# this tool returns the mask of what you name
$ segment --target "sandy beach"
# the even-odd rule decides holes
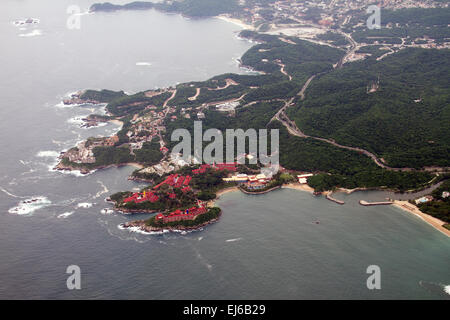
[[[123,122],[119,120],[115,119],[111,120],[109,120],[109,122],[122,126],[123,126]]]
[[[227,188],[221,190],[216,193],[216,199],[209,201],[208,200],[207,207],[214,207],[216,203],[216,202],[220,197],[222,195],[227,193],[239,191],[239,188],[236,186]]]
[[[443,227],[444,222],[436,218],[422,212],[415,206],[411,204],[407,201],[403,201],[395,200],[393,204],[395,206],[406,211],[415,215],[420,218],[424,221],[443,233],[449,237],[450,237],[450,230],[447,229]]]
[[[295,184],[292,183],[284,185],[283,184],[282,188],[292,189],[309,192],[310,193],[312,194],[314,191],[314,189],[309,186],[305,184]]]
[[[220,15],[215,18],[217,18],[224,21],[231,23],[232,23],[239,26],[244,29],[251,30],[255,30],[255,28],[251,25],[246,24],[240,20],[221,15]]]
[[[139,169],[143,169],[144,167],[144,166],[138,163],[134,163],[135,162],[131,163],[127,163],[126,165],[138,168]]]
[[[221,190],[216,193],[218,199],[221,195],[222,195],[227,193],[239,191],[239,187],[236,186],[227,188]]]

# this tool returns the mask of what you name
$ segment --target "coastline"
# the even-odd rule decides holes
[[[216,18],[226,22],[234,24],[246,30],[255,30],[255,28],[251,25],[246,24],[240,20],[235,18],[232,18],[227,16],[221,15],[219,15],[214,18]]]
[[[123,229],[138,228],[142,232],[149,233],[172,232],[195,231],[200,230],[205,227],[218,221],[219,221],[222,215],[222,212],[220,212],[217,218],[207,221],[197,225],[188,227],[184,226],[177,226],[173,227],[169,226],[158,228],[160,227],[153,227],[147,225],[145,220],[140,220],[127,222],[120,225]]]
[[[120,168],[118,167],[131,166],[140,169],[144,168],[144,166],[138,163],[133,162],[127,163],[114,164],[98,166],[98,167],[87,169],[89,168],[81,168],[70,166],[66,166],[61,163],[63,162],[59,162],[53,169],[53,170],[58,171],[80,171],[81,174],[86,175],[94,171],[102,169],[106,169],[116,167]]]
[[[407,201],[394,200],[393,204],[394,206],[403,210],[418,217],[424,221],[425,222],[444,234],[448,237],[450,237],[450,230],[447,229],[442,226],[446,223],[443,221],[432,216],[422,212],[415,206],[411,204]]]
[[[300,185],[301,184],[295,184],[292,183],[284,185],[281,188],[291,189],[298,190],[306,192],[313,194],[314,193],[314,189],[308,185],[304,184]]]

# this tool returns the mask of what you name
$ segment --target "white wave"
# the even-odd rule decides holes
[[[49,206],[51,202],[48,198],[41,196],[36,196],[38,197],[34,197],[21,201],[17,206],[10,209],[7,211],[10,213],[21,215],[25,215],[30,214],[39,209]]]
[[[450,285],[446,285],[445,287],[444,285],[444,292],[446,292],[449,296],[450,294]]]
[[[38,30],[34,30],[28,33],[24,33],[18,35],[21,37],[33,37],[42,35],[42,31],[37,29]]]
[[[82,208],[87,209],[92,207],[94,205],[91,203],[80,203],[77,205],[78,208]]]
[[[198,241],[200,241],[204,238],[202,236],[198,238]]]
[[[147,232],[138,227],[130,227],[126,228],[121,224],[117,227],[121,230],[126,230],[130,232],[137,233],[145,235],[161,235],[167,233],[169,233],[169,230],[158,231],[152,232]]]
[[[136,62],[136,66],[151,66],[153,65],[149,62]]]
[[[61,214],[56,217],[58,218],[62,218],[64,219],[68,217],[74,213],[74,211],[70,211],[72,212],[66,212]]]
[[[102,209],[101,212],[100,210],[101,214],[105,215],[109,215],[114,213],[114,210],[108,208],[104,208],[106,209]]]
[[[83,116],[78,116],[71,118],[67,120],[67,123],[76,125],[80,127],[84,124],[84,119],[89,115],[81,115]]]
[[[48,166],[49,170],[49,172],[55,172],[68,175],[72,175],[76,177],[85,177],[90,175],[97,171],[96,170],[92,170],[88,173],[83,173],[79,170],[59,170],[55,169],[55,166],[59,163],[57,162]]]
[[[225,241],[227,242],[234,242],[242,240],[242,238],[236,238],[234,239],[229,239]]]
[[[44,157],[59,157],[60,153],[56,151],[39,151],[36,156],[39,157],[43,158]]]
[[[62,108],[70,107],[73,105],[67,105],[63,103],[65,102],[61,101],[59,103],[55,105],[55,107]]]

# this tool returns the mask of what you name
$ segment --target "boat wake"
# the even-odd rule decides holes
[[[149,62],[136,62],[136,66],[151,66],[153,65]]]
[[[57,216],[57,218],[61,218],[65,219],[72,215],[74,212],[75,211],[69,211],[71,212],[66,212],[61,214]]]
[[[242,240],[242,238],[236,238],[234,239],[229,239],[225,241],[227,242],[234,242]]]

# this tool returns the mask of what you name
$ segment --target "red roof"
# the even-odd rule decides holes
[[[158,201],[159,199],[159,197],[152,192],[148,191],[146,191],[144,197],[144,193],[135,193],[130,197],[126,198],[124,201],[125,203],[132,202],[139,203],[147,201],[149,201],[153,203]]]
[[[187,211],[182,211],[178,209],[172,212],[167,216],[161,215],[163,214],[158,214],[156,217],[157,221],[163,219],[165,223],[174,221],[185,220],[192,220],[197,216],[199,215],[207,212],[207,209],[204,207],[192,207],[192,208],[185,210]]]

